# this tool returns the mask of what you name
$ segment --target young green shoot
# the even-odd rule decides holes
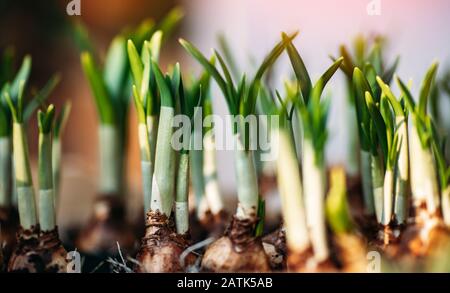
[[[378,223],[382,222],[383,201],[384,171],[384,162],[383,158],[387,158],[387,147],[386,126],[382,116],[376,105],[379,101],[380,97],[373,93],[377,91],[376,82],[373,67],[367,64],[365,73],[356,67],[353,74],[353,81],[355,92],[355,103],[357,118],[359,126],[360,145],[362,150],[369,150],[370,152],[365,154],[364,158],[368,158],[370,163],[364,162],[362,166],[370,165],[370,185],[372,188],[372,198],[365,198],[365,202],[372,201]],[[369,177],[363,172],[363,182],[368,182]],[[368,105],[367,92],[370,96],[372,102]],[[365,77],[369,76],[370,80]]]
[[[224,205],[219,186],[217,169],[216,156],[215,126],[214,121],[208,118],[213,117],[213,110],[212,99],[210,91],[210,85],[211,75],[205,70],[198,79],[194,79],[190,86],[187,89],[187,95],[194,97],[201,95],[199,107],[201,108],[202,114],[195,115],[193,123],[194,127],[191,140],[192,148],[190,152],[192,165],[191,170],[192,182],[196,198],[197,210],[197,215],[201,220],[208,208],[213,216],[219,216],[224,210]],[[198,119],[201,119],[205,116],[205,123],[204,128],[196,127]],[[215,63],[215,58],[212,56],[211,62]],[[202,148],[198,149],[200,143]]]
[[[133,88],[133,92],[136,110],[138,114],[138,131],[143,185],[144,203],[145,213],[150,212],[152,192],[152,184],[155,160],[155,153],[158,129],[158,112],[159,102],[156,98],[158,95],[154,74],[152,71],[151,60],[158,61],[162,37],[162,31],[156,31],[149,42],[145,41],[140,56],[133,41],[129,39],[127,47],[129,60],[131,66],[131,70],[134,82]]]
[[[302,255],[310,246],[310,242],[306,220],[306,214],[304,204],[304,199],[302,181],[300,173],[292,130],[289,119],[289,115],[284,105],[278,110],[280,117],[279,129],[273,129],[273,134],[275,138],[273,141],[279,144],[274,147],[278,150],[277,167],[277,177],[282,206],[282,211],[284,226],[286,230],[286,236],[287,246],[292,253]]]
[[[388,100],[384,94],[382,94],[379,108],[375,103],[370,93],[366,91],[366,102],[370,115],[374,121],[378,121],[379,117],[381,116],[384,122],[386,131],[382,136],[377,136],[380,141],[386,138],[387,146],[387,153],[383,154],[385,160],[384,161],[385,169],[383,187],[382,209],[381,216],[381,224],[388,226],[392,219],[394,212],[394,191],[395,175],[394,171],[397,165],[397,163],[399,148],[398,134],[395,130],[394,119]]]
[[[375,212],[373,197],[371,159],[371,151],[369,139],[363,134],[361,129],[362,119],[366,119],[365,115],[361,115],[361,109],[359,109],[362,103],[357,101],[359,93],[355,92],[354,82],[354,71],[355,67],[363,69],[367,63],[372,64],[378,64],[374,67],[379,69],[378,74],[389,84],[397,67],[399,62],[398,56],[393,63],[388,65],[383,56],[384,44],[383,39],[379,37],[374,38],[374,40],[369,40],[363,36],[359,36],[354,39],[353,50],[344,45],[340,45],[340,54],[344,59],[341,68],[347,79],[347,87],[348,103],[350,106],[351,115],[348,115],[349,119],[349,130],[351,142],[349,149],[349,160],[348,171],[350,175],[357,173],[358,169],[360,170],[362,180],[364,205],[367,213],[372,216]],[[358,158],[354,155],[358,153],[359,148],[359,168],[357,167]],[[363,128],[367,128],[367,122]],[[364,95],[361,100],[364,102]],[[359,145],[357,138],[359,136]]]
[[[437,128],[432,122],[431,125],[431,130],[433,135],[432,144],[433,153],[437,163],[438,170],[440,182],[442,211],[444,222],[447,227],[450,227],[450,167],[447,163],[445,159],[445,142],[439,136]]]
[[[99,129],[100,172],[99,185],[99,192],[106,195],[117,195],[122,192],[125,184],[124,171],[124,166],[126,150],[126,142],[129,100],[130,94],[132,90],[131,73],[135,76],[133,70],[135,69],[133,63],[129,61],[129,44],[128,39],[132,39],[134,43],[140,50],[143,45],[145,40],[151,37],[155,32],[155,26],[152,22],[144,21],[141,25],[131,31],[120,34],[114,38],[108,50],[103,68],[100,70],[93,51],[91,50],[83,51],[81,55],[81,63],[86,76],[90,84],[97,110],[100,124]],[[87,35],[81,34],[86,43],[90,43]],[[140,86],[142,77],[138,78]],[[86,48],[94,47],[91,45]]]
[[[327,122],[329,107],[329,100],[321,101],[321,96],[326,85],[341,65],[343,61],[342,57],[335,61],[313,86],[307,70],[301,58],[299,53],[287,36],[283,33],[283,38],[287,44],[287,48],[293,69],[300,85],[299,98],[296,102],[303,129],[303,147],[302,168],[306,213],[307,224],[310,231],[310,235],[315,257],[318,263],[328,260],[329,254],[326,234],[325,213],[325,208],[324,203],[326,194],[325,161],[325,147],[328,136],[327,126]]]
[[[198,165],[192,168],[192,176],[198,178],[199,186],[203,186],[203,190],[207,205],[209,210],[214,216],[218,216],[225,209],[222,196],[220,192],[216,158],[216,153],[215,126],[214,121],[207,119],[213,115],[213,103],[210,91],[210,85],[211,75],[205,70],[199,79],[195,80],[189,89],[190,95],[197,96],[201,93],[200,106],[203,113],[202,117],[206,117],[204,130],[200,133],[199,129],[195,128],[193,133],[192,142],[194,147],[191,153],[196,153],[192,157],[192,161]],[[195,140],[202,140],[203,149],[199,150],[195,149],[196,144]],[[201,216],[203,212],[201,196],[199,202],[200,207],[199,212]],[[210,60],[214,65],[215,61],[214,55]],[[202,118],[199,114],[197,118]],[[197,115],[194,119],[196,121]],[[195,160],[198,160],[197,164]],[[193,179],[193,183],[196,181]]]
[[[412,125],[411,131],[409,137],[409,146],[411,154],[415,154],[410,157],[411,171],[411,186],[413,198],[413,207],[418,208],[425,203],[429,215],[435,214],[439,207],[439,191],[435,166],[432,150],[432,134],[430,128],[431,120],[427,112],[427,108],[428,100],[433,83],[437,72],[438,64],[434,63],[428,71],[422,83],[418,103],[416,104],[410,91],[401,79],[397,77],[397,81],[404,97],[411,117]]]
[[[96,103],[100,121],[99,132],[100,177],[99,180],[99,191],[103,194],[116,194],[120,192],[121,179],[120,160],[124,157],[120,152],[120,144],[119,123],[116,116],[113,104],[102,76],[94,61],[93,56],[88,51],[81,54],[81,60],[84,71],[89,81]]]
[[[430,113],[435,123],[436,127],[438,131],[441,136],[450,137],[450,123],[445,119],[445,115],[442,110],[445,102],[448,103],[450,100],[450,68],[446,68],[445,73],[441,75],[440,79],[436,83],[432,91],[430,98]],[[450,163],[450,144],[446,143],[446,148],[444,154],[445,159]],[[444,97],[448,99],[444,102]]]
[[[236,88],[228,68],[224,60],[218,52],[214,52],[220,64],[223,74],[219,73],[215,65],[210,62],[200,51],[191,44],[184,40],[180,40],[181,45],[208,71],[215,80],[224,95],[230,114],[239,121],[233,125],[233,132],[235,136],[236,145],[235,158],[239,204],[236,216],[241,219],[255,219],[257,211],[259,194],[258,189],[257,177],[253,153],[250,149],[250,132],[245,130],[246,126],[245,119],[250,115],[255,114],[255,106],[261,80],[267,69],[271,67],[284,50],[285,46],[285,41],[279,42],[265,59],[257,71],[251,83],[247,83],[244,75]],[[288,38],[291,39],[295,38],[296,33]]]
[[[397,224],[405,224],[408,217],[408,205],[409,199],[408,195],[409,173],[409,166],[408,133],[408,114],[406,110],[402,105],[399,99],[395,97],[390,88],[380,77],[377,77],[377,81],[384,95],[388,100],[393,110],[395,121],[395,125],[394,127],[398,137],[398,158],[397,165],[395,169],[395,180],[394,187],[395,185],[394,200],[394,213]]]
[[[21,67],[17,73],[15,79],[13,76],[13,54],[12,50],[8,49],[3,53],[2,64],[2,70],[0,80],[0,207],[7,207],[11,204],[12,184],[12,116],[9,107],[3,98],[7,91],[13,100],[17,100],[19,80],[23,80],[25,85],[27,83],[31,69],[31,59],[28,55],[24,59]]]
[[[15,178],[18,197],[19,214],[21,226],[26,230],[31,230],[36,226],[37,222],[35,196],[33,186],[29,156],[28,144],[26,134],[25,123],[23,115],[24,109],[24,88],[25,84],[22,80],[20,84],[17,100],[13,101],[9,93],[5,92],[5,97],[11,112],[13,119],[13,140],[15,172]]]
[[[39,183],[39,220],[41,231],[46,232],[50,232],[56,228],[55,196],[53,177],[52,154],[52,142],[54,126],[55,109],[53,105],[51,105],[44,111],[38,111],[39,146],[39,161],[38,165]]]
[[[326,124],[328,113],[328,102],[320,102],[319,96],[311,99],[310,103],[306,106],[303,102],[299,102],[299,115],[301,118],[304,131],[304,140],[302,158],[302,168],[306,213],[307,224],[309,228],[311,240],[313,246],[315,258],[319,262],[325,261],[329,256],[328,247],[326,237],[325,212],[324,204],[326,193],[325,162],[324,154],[326,141],[328,136]]]
[[[201,80],[190,88],[185,90],[181,76],[179,82],[178,86],[175,90],[175,97],[178,102],[179,100],[180,109],[183,119],[180,123],[181,130],[181,148],[179,152],[178,164],[177,185],[175,203],[175,216],[177,233],[181,235],[188,233],[189,229],[189,208],[188,203],[189,181],[189,160],[190,162],[189,150],[193,140],[192,131],[194,130],[183,124],[188,123],[193,126],[195,116],[200,114],[196,108],[197,107],[203,104],[204,97],[203,90],[208,91],[209,75],[207,74],[203,76],[205,80]],[[203,170],[199,170],[201,175],[203,175]],[[175,72],[180,71],[177,66]]]
[[[151,210],[160,212],[168,217],[170,217],[174,201],[175,169],[175,153],[171,143],[173,131],[173,124],[175,112],[175,103],[172,88],[178,88],[180,85],[180,78],[179,65],[175,66],[173,77],[164,77],[159,67],[153,59],[152,62],[152,69],[154,73],[161,101],[160,116],[157,141],[156,145],[155,162],[155,168],[153,177],[151,199]]]

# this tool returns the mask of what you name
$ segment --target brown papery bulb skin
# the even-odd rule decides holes
[[[98,198],[97,199],[94,205],[94,213],[87,225],[81,232],[76,242],[76,245],[82,252],[94,255],[108,253],[113,254],[117,253],[117,249],[116,242],[118,242],[123,250],[128,253],[132,252],[135,242],[135,238],[132,227],[128,223],[126,217],[125,206],[122,200],[117,195],[105,195]]]
[[[180,257],[183,252],[189,245],[188,236],[184,235],[180,235],[175,232],[175,228],[172,220],[158,211],[155,212],[151,211],[147,213],[146,228],[146,233],[142,241],[140,249],[137,258],[140,265],[136,266],[135,271],[139,273],[167,273],[184,272],[185,270],[180,261]],[[188,254],[185,259],[185,265],[189,265],[194,263],[196,258],[193,254]]]
[[[270,267],[275,271],[282,271],[286,269],[287,254],[286,237],[285,232],[283,228],[278,228],[278,229],[268,234],[262,238],[263,246],[266,253],[269,259]]]
[[[17,244],[15,249],[9,261],[8,268],[8,272],[23,273],[37,273],[45,271],[45,265],[39,253],[39,241],[38,237],[39,229],[38,227],[34,227],[29,230],[25,230],[21,228],[18,233],[17,239]]]
[[[59,238],[58,230],[56,227],[54,230],[46,232],[41,232],[39,240],[39,253],[45,265],[45,273],[67,273],[67,252],[64,248]]]
[[[232,221],[229,228],[222,237],[209,246],[204,255],[202,261],[202,270],[209,272],[270,272],[270,267],[268,258],[265,252],[260,238],[254,236],[254,228],[257,221],[257,218],[244,219],[244,220],[233,217]]]
[[[39,233],[39,226],[29,230],[20,229],[18,235],[18,243],[10,259],[8,266],[8,272],[25,273],[65,273],[67,269],[67,263],[66,259],[67,253],[59,239],[58,231],[57,228],[51,231]]]

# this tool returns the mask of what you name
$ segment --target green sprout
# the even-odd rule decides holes
[[[419,208],[422,204],[426,204],[427,209],[430,214],[434,214],[439,207],[439,191],[432,149],[432,141],[433,135],[431,129],[431,119],[427,112],[427,108],[428,102],[437,71],[438,64],[434,62],[427,72],[421,86],[418,103],[417,105],[410,91],[403,81],[397,77],[397,82],[405,99],[405,103],[411,116],[412,124],[412,128],[409,137],[410,150],[413,155],[410,157],[411,169],[411,186],[413,198],[413,204],[415,208]]]

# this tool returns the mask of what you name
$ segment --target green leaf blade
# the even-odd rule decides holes
[[[87,52],[83,52],[81,55],[81,63],[86,76],[90,84],[99,115],[100,120],[102,124],[113,125],[115,124],[115,113],[114,108],[111,101],[105,84],[100,73],[95,64],[91,53]]]

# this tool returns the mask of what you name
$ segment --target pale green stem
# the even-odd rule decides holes
[[[403,224],[406,222],[408,215],[408,192],[409,170],[408,136],[408,132],[407,125],[405,117],[396,117],[396,119],[398,138],[400,143],[398,147],[398,161],[396,170],[395,193],[395,200],[394,211],[396,219],[399,224]]]
[[[375,213],[374,200],[373,190],[372,186],[371,161],[371,155],[369,151],[360,150],[361,171],[362,181],[363,193],[363,197],[366,211],[368,215],[372,215]]]
[[[217,170],[216,161],[216,147],[215,143],[214,134],[210,132],[206,133],[203,139],[204,151],[203,169],[203,173],[205,185],[205,194],[212,214],[215,215],[219,214],[220,212],[224,210],[224,205],[220,191],[219,186]]]
[[[12,180],[12,192],[11,196],[12,204],[13,206],[18,207],[18,200],[17,187],[16,180]],[[11,157],[12,158],[11,161],[12,162],[11,167],[12,173],[10,174],[15,174],[15,168],[14,155],[12,152]]]
[[[39,192],[39,219],[41,231],[46,232],[54,230],[56,226],[55,198],[53,189],[46,190],[40,189]]]
[[[19,214],[21,226],[27,230],[31,229],[37,224],[36,209],[35,197],[32,180],[29,158],[29,153],[25,129],[22,123],[13,123],[13,141],[15,169],[15,179],[18,197]]]
[[[203,151],[205,150],[194,150],[194,149],[190,151],[191,161],[191,169],[193,189],[194,191],[195,197],[197,204],[198,204],[201,198],[203,198],[205,192],[204,190],[205,186],[204,179],[202,171],[204,158]]]
[[[189,213],[188,202],[189,180],[189,152],[181,152],[179,159],[178,166],[177,184],[176,191],[176,200],[175,204],[176,208],[175,212],[176,228],[178,234],[184,234],[188,232],[189,228]]]
[[[447,227],[450,227],[450,186],[449,184],[442,192],[442,209],[443,213],[444,221]]]
[[[372,187],[373,191],[374,201],[375,212],[378,223],[382,223],[383,207],[383,202],[384,192],[383,188],[384,184],[384,171],[383,164],[382,160],[380,156],[374,156],[372,153],[371,158],[371,167]]]
[[[315,153],[312,143],[309,139],[305,138],[304,140],[303,153],[303,162],[302,166],[303,170],[303,181],[305,201],[307,224],[310,232],[311,242],[313,247],[315,259],[319,262],[325,261],[329,256],[329,252],[327,242],[325,215],[325,207],[324,203],[325,199],[325,190],[326,186],[324,166],[316,162]]]
[[[276,160],[272,159],[266,159],[273,153],[271,149],[271,142],[270,140],[266,142],[259,141],[260,147],[262,143],[264,145],[263,149],[259,148],[254,152],[255,159],[258,173],[268,177],[276,176],[277,168]],[[274,120],[273,116],[267,116],[266,119],[261,117],[258,119],[259,125],[259,131],[260,135],[265,134],[264,136],[271,137],[273,132],[277,132],[277,129],[279,125],[279,116],[275,116],[277,120]],[[294,129],[293,127],[289,128],[293,131],[293,137],[296,130],[301,136],[301,131],[298,129]],[[262,138],[260,137],[257,139],[262,140]],[[293,119],[296,117],[295,113]]]
[[[419,207],[424,203],[426,203],[427,209],[430,215],[435,213],[439,206],[439,193],[436,170],[435,168],[434,161],[431,150],[428,148],[423,148],[418,135],[413,117],[413,123],[414,127],[412,127],[410,135],[409,145],[411,154],[410,158],[411,166],[411,186],[413,198],[413,204],[415,208]]]
[[[280,129],[276,138],[272,139],[272,147],[276,146],[276,141],[278,141],[278,148],[277,171],[278,184],[280,192],[283,213],[284,226],[286,230],[286,239],[289,250],[296,253],[303,253],[309,246],[309,238],[306,223],[305,211],[303,203],[303,194],[302,185],[296,153],[292,139],[286,129]]]
[[[171,142],[173,131],[174,108],[162,106],[160,110],[160,120],[156,147],[155,164],[155,169],[152,186],[152,193],[151,210],[156,211],[158,210],[168,217],[170,216],[174,201],[175,168],[175,153],[172,147]]]
[[[144,208],[146,214],[150,210],[151,202],[152,181],[153,171],[153,165],[150,158],[151,154],[148,134],[147,125],[144,123],[139,123],[138,128],[138,132],[140,152],[141,166],[142,178],[143,190]]]
[[[6,207],[10,206],[11,202],[11,191],[12,193],[11,184],[12,164],[11,160],[12,156],[12,152],[11,141],[10,137],[0,137],[0,207]]]
[[[256,216],[259,198],[258,191],[257,173],[256,170],[253,153],[251,150],[245,151],[239,135],[235,135],[235,141],[236,145],[235,154],[235,162],[237,186],[237,191],[239,204],[237,209],[236,216],[241,219],[254,219]]]
[[[51,134],[40,133],[39,136],[39,177],[39,189],[45,190],[54,188],[53,182],[52,159],[52,139]]]
[[[147,116],[146,120],[147,124],[146,126],[150,153],[149,161],[142,161],[141,165],[143,177],[144,201],[144,205],[146,213],[151,210],[151,200],[153,177],[154,173],[155,159],[156,146],[158,130],[158,116],[154,115],[150,116]]]
[[[100,183],[99,190],[102,195],[119,195],[121,190],[121,162],[123,159],[120,152],[120,136],[119,131],[114,125],[100,125],[99,130],[99,144],[100,148],[99,151],[100,161]]]
[[[61,175],[61,168],[62,146],[61,141],[59,137],[54,137],[52,145],[52,162],[53,178],[53,182],[55,194],[55,197],[58,198],[59,196],[60,189]]]
[[[56,225],[56,221],[55,202],[53,181],[52,158],[52,139],[51,134],[46,134],[40,133],[39,136],[39,221],[42,231],[51,231],[55,229]]]
[[[300,115],[298,111],[295,111],[295,112],[290,123],[290,128],[293,133],[293,144],[294,142],[297,157],[297,161],[298,161],[302,158],[303,138],[304,131],[303,127],[303,123],[302,119],[300,119],[299,115]]]
[[[152,116],[147,116],[146,120],[150,147],[151,159],[153,161],[154,161],[155,155],[156,146],[158,130],[158,116],[154,115]]]
[[[155,116],[147,116],[147,125],[148,137],[150,148],[150,161],[154,167],[155,158],[156,146],[158,131],[158,116],[154,115]]]
[[[394,171],[389,169],[387,169],[385,173],[383,191],[383,204],[382,219],[381,223],[386,226],[389,225],[390,222],[392,218],[393,213],[394,195]]]

